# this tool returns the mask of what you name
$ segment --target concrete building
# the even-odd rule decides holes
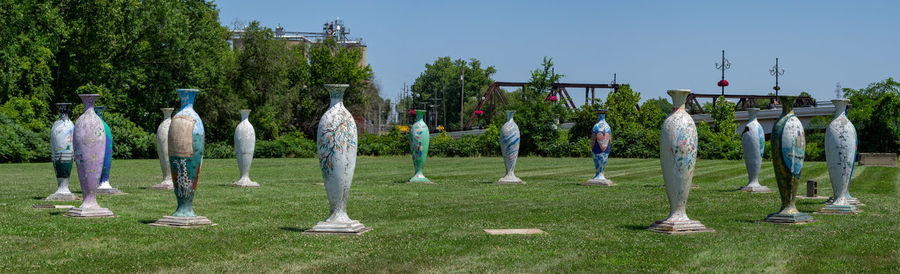
[[[360,62],[360,66],[367,66],[367,46],[362,42],[362,38],[349,38],[350,32],[341,19],[336,20],[324,23],[322,32],[295,32],[285,31],[282,26],[275,27],[274,38],[285,40],[289,45],[306,44],[310,45],[321,43],[327,38],[332,37],[340,45],[349,48],[360,49],[362,56]],[[232,33],[228,40],[233,49],[239,49],[243,47],[243,43],[244,29],[231,30]]]

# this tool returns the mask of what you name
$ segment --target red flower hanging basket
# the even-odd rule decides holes
[[[725,87],[729,86],[729,82],[726,80],[721,80],[716,84],[720,87]]]
[[[409,112],[409,115],[415,115],[416,113],[415,109],[411,109]]]
[[[479,116],[483,114],[483,111],[481,110],[478,110],[474,111],[475,116],[476,115],[480,115]]]
[[[554,102],[557,102],[558,100],[557,96],[553,95],[549,96],[548,96],[546,100]]]

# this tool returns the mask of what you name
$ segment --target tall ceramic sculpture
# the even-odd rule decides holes
[[[161,108],[164,120],[160,124],[156,132],[157,136],[156,137],[157,152],[163,176],[162,182],[151,187],[151,189],[162,190],[172,190],[174,189],[171,170],[168,158],[168,133],[171,120],[171,116],[174,109],[172,108]]]
[[[428,152],[430,135],[429,137],[429,130],[426,124],[423,120],[423,117],[426,111],[424,110],[416,110],[416,122],[410,127],[410,140],[411,152],[415,169],[415,175],[408,181],[415,183],[431,183],[431,181],[422,174],[425,165]]]
[[[46,200],[61,201],[79,200],[79,197],[71,192],[68,186],[71,171],[73,163],[73,152],[74,154],[73,141],[74,125],[69,118],[69,108],[72,103],[56,103],[59,113],[57,121],[55,121],[51,129],[50,135],[51,149],[51,155],[58,185],[56,192],[46,198]]]
[[[350,219],[346,210],[346,204],[353,178],[356,163],[357,145],[357,129],[353,118],[342,102],[344,91],[349,85],[343,84],[325,84],[331,99],[330,106],[323,115],[319,123],[317,133],[317,146],[318,156],[330,207],[329,218],[303,233],[308,234],[361,234],[371,229],[358,221]]]
[[[125,193],[116,188],[112,187],[109,182],[109,176],[111,168],[111,163],[113,150],[113,142],[110,128],[107,123],[103,119],[103,113],[106,107],[100,106],[96,106],[95,111],[102,123],[105,131],[106,140],[106,149],[105,147],[103,166],[100,178],[100,184],[97,190],[99,194],[125,194]]]
[[[84,112],[76,121],[73,136],[74,158],[83,195],[82,203],[79,207],[71,209],[64,215],[70,217],[114,217],[113,212],[108,209],[100,207],[96,199],[100,176],[102,169],[107,141],[102,121],[94,111],[94,103],[99,96],[98,94],[79,94],[84,106]]]
[[[670,234],[677,234],[701,232],[712,232],[713,230],[706,228],[701,222],[689,219],[686,213],[686,205],[689,192],[691,188],[694,169],[697,157],[698,141],[697,131],[693,119],[685,110],[686,97],[692,92],[686,89],[668,90],[673,102],[673,111],[664,121],[662,126],[660,144],[660,150],[661,164],[666,191],[670,206],[670,213],[665,220],[657,221],[648,228],[652,231]]]
[[[749,121],[744,127],[742,134],[742,146],[743,154],[748,175],[748,184],[739,188],[741,190],[747,192],[773,192],[768,187],[760,185],[758,178],[764,152],[765,140],[764,130],[757,119],[759,108],[748,108]]]
[[[517,125],[513,119],[514,111],[507,111],[507,122],[502,126],[500,134],[500,141],[501,151],[506,169],[506,175],[498,180],[496,184],[521,184],[526,183],[514,175],[514,171],[517,160],[520,144],[520,132]]]
[[[826,204],[818,213],[833,214],[853,214],[858,213],[857,207],[849,202],[848,188],[855,164],[855,160],[857,145],[857,134],[854,126],[849,120],[846,115],[846,108],[849,103],[849,99],[837,99],[832,101],[835,107],[835,117],[827,126],[825,134],[825,149],[827,165],[835,198],[830,204]]]
[[[206,217],[195,215],[192,205],[194,194],[198,184],[200,171],[202,164],[204,149],[204,136],[205,132],[202,120],[193,108],[195,97],[199,91],[195,89],[178,89],[177,92],[181,100],[181,106],[178,112],[172,117],[168,133],[168,146],[169,162],[174,182],[174,191],[177,201],[177,208],[172,215],[163,217],[150,225],[183,227],[190,226],[214,225]]]
[[[232,186],[243,187],[259,187],[259,183],[249,180],[249,171],[253,158],[255,146],[255,131],[248,119],[251,110],[247,109],[240,109],[241,121],[236,128],[234,136],[235,149],[240,175],[240,179],[232,183]]]
[[[607,179],[603,174],[611,148],[611,129],[605,118],[606,110],[598,110],[598,122],[593,126],[590,138],[594,164],[596,172],[594,177],[583,184],[586,185],[595,185],[608,186],[617,185],[612,181]]]
[[[800,179],[805,152],[805,136],[803,127],[799,119],[794,115],[793,106],[796,96],[782,96],[778,98],[783,104],[782,114],[773,127],[771,138],[771,147],[773,164],[781,201],[781,208],[778,213],[769,214],[764,221],[775,223],[785,223],[790,224],[811,222],[812,218],[809,214],[798,211],[795,204],[796,194]]]

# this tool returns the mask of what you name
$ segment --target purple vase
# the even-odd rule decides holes
[[[101,120],[94,110],[94,104],[99,94],[79,94],[84,106],[85,111],[76,121],[73,135],[74,155],[75,162],[78,172],[78,176],[83,194],[83,201],[81,205],[68,211],[64,216],[75,217],[113,217],[113,213],[108,209],[100,207],[96,199],[98,186],[103,164],[107,141],[105,129]]]

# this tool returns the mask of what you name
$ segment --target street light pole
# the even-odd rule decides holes
[[[715,64],[715,68],[721,70],[721,79],[719,83],[719,85],[721,88],[721,95],[724,96],[724,90],[727,82],[725,82],[725,70],[729,69],[731,65],[731,62],[725,58],[725,52],[723,49],[722,52],[721,64],[717,62]]]
[[[772,69],[770,69],[770,75],[776,76],[775,77],[775,86],[772,88],[775,90],[776,98],[777,98],[779,90],[781,89],[779,85],[779,76],[784,74],[785,72],[784,68],[779,69],[779,58],[776,58],[776,62]]]
[[[460,78],[461,82],[460,103],[460,118],[459,123],[460,127],[459,130],[463,130],[464,124],[463,125],[464,115],[464,94],[465,82],[464,78],[465,74],[465,66],[463,66],[462,71],[462,73]]]

